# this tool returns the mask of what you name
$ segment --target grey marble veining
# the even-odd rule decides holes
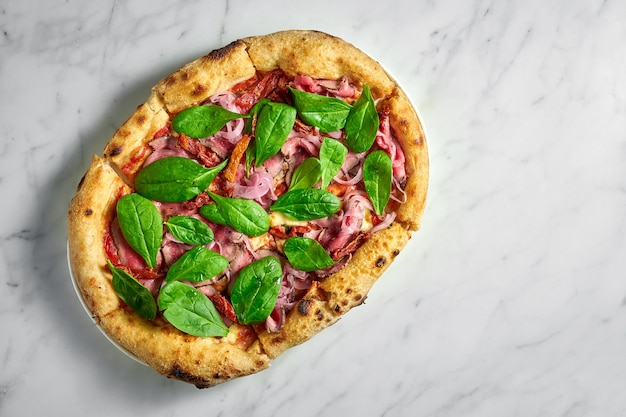
[[[626,230],[626,3],[615,1],[408,1],[283,1],[100,1],[28,0],[0,2],[0,187],[3,197],[0,231],[0,415],[140,415],[371,416],[624,416],[626,409],[622,390],[626,382]],[[159,80],[181,65],[237,38],[289,28],[313,28],[341,36],[376,57],[400,81],[419,109],[428,129],[432,171],[429,201],[422,227],[364,304],[306,344],[282,355],[268,371],[205,390],[168,380],[123,355],[103,337],[83,311],[70,282],[66,259],[66,211],[78,182],[92,158]]]

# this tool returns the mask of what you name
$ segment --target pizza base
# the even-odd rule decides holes
[[[149,97],[119,129],[105,147],[102,158],[95,156],[70,205],[68,220],[69,259],[74,278],[87,307],[100,327],[118,344],[163,375],[204,388],[267,368],[272,360],[288,349],[302,343],[334,323],[350,309],[363,303],[370,289],[407,243],[413,231],[418,230],[425,203],[428,180],[428,157],[425,136],[418,116],[406,95],[378,63],[355,47],[340,39],[317,31],[285,31],[263,36],[244,38],[185,65],[156,85]],[[150,153],[148,142],[175,114],[184,108],[204,102],[211,96],[253,76],[256,71],[270,71],[279,68],[291,75],[306,74],[316,78],[336,79],[345,75],[359,86],[369,85],[374,97],[391,110],[390,124],[405,153],[408,178],[406,186],[407,201],[398,210],[396,219],[390,227],[377,233],[355,252],[352,259],[344,268],[320,282],[315,282],[287,316],[284,327],[277,333],[258,332],[250,344],[244,327],[234,324],[226,338],[200,338],[184,334],[166,323],[145,320],[124,305],[113,290],[103,242],[108,225],[114,215],[117,198],[129,192],[133,177]]]

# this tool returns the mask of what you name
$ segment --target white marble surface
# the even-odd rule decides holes
[[[70,415],[107,416],[240,415],[269,416],[626,416],[626,130],[626,2],[614,0],[446,1],[249,1],[139,1],[1,0],[0,5],[0,184],[2,198],[0,231],[0,416]],[[281,356],[270,370],[204,391],[167,379],[125,357],[104,339],[83,311],[69,281],[65,250],[67,205],[90,160],[158,80],[185,62],[238,38],[289,28],[312,28],[339,35],[377,57],[406,88],[423,115],[428,128],[432,163],[431,190],[423,227],[362,306],[306,344]]]

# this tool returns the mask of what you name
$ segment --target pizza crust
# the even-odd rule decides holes
[[[71,202],[68,217],[68,235],[69,261],[75,281],[85,303],[96,322],[100,322],[101,318],[107,314],[120,308],[121,301],[112,289],[110,274],[106,266],[107,256],[103,246],[106,231],[115,215],[115,205],[119,196],[128,193],[129,188],[119,177],[109,164],[99,156],[94,156],[91,165],[79,185],[77,193]]]
[[[234,324],[229,329],[229,335],[224,338],[209,337],[205,338],[188,335],[179,331],[169,324],[159,320],[153,322],[147,321],[131,310],[125,309],[118,309],[106,315],[101,322],[101,328],[119,344],[162,375],[192,384],[199,388],[207,388],[231,379],[255,373],[268,367],[271,359],[261,349],[257,339],[249,346],[240,346],[239,337],[244,327]]]
[[[411,233],[397,223],[393,223],[390,227],[373,234],[371,238],[353,254],[352,260],[343,268],[323,281],[319,287],[329,294],[328,305],[336,314],[344,314],[354,307],[362,304],[373,285],[399,254],[411,237]]]
[[[330,306],[328,300],[328,295],[321,288],[319,283],[314,282],[302,299],[298,301],[292,310],[288,314],[284,325],[279,332],[271,333],[265,330],[261,330],[258,335],[264,351],[273,359],[288,349],[304,342],[309,339],[314,335],[338,321],[340,317]]]
[[[291,75],[306,74],[314,78],[338,79],[345,75],[358,86],[369,85],[373,96],[377,98],[390,94],[395,85],[379,63],[351,44],[341,39],[322,32],[302,30],[293,30],[273,33],[269,35],[244,38],[243,40],[248,46],[247,52],[258,71],[269,71],[279,68]]]
[[[140,105],[129,119],[117,130],[104,149],[103,156],[127,182],[131,183],[135,174],[152,151],[147,144],[154,136],[156,132],[169,122],[169,114],[165,111],[164,104],[160,96],[153,92],[144,104]]]
[[[69,216],[69,258],[74,277],[88,308],[103,330],[118,344],[162,374],[203,388],[267,368],[271,361],[286,350],[305,341],[331,325],[352,308],[363,303],[370,289],[410,239],[411,232],[418,229],[424,208],[428,183],[428,156],[425,137],[419,118],[405,94],[380,64],[352,45],[338,38],[317,31],[285,31],[268,35],[244,38],[185,65],[156,85],[147,101],[121,126],[104,149],[103,158],[95,157],[70,205]],[[391,110],[390,124],[405,153],[408,178],[406,186],[407,202],[398,210],[396,221],[388,228],[377,233],[353,254],[353,258],[342,270],[311,286],[305,295],[287,315],[284,327],[277,334],[261,330],[251,339],[239,325],[233,325],[227,338],[200,338],[183,334],[162,320],[146,321],[126,307],[113,291],[110,272],[106,266],[107,257],[103,245],[104,236],[113,217],[117,198],[129,192],[133,177],[152,151],[148,144],[158,130],[167,125],[171,117],[184,108],[202,103],[211,96],[253,76],[256,71],[269,71],[280,69],[291,75],[306,74],[316,78],[336,79],[344,75],[359,87],[369,85],[380,109],[384,106]]]
[[[240,40],[238,40],[222,48],[216,50],[184,66],[157,84],[154,90],[162,99],[167,110],[170,114],[175,114],[188,107],[200,104],[214,94],[222,91],[226,91],[234,85],[255,75],[256,70],[246,51],[246,44]]]
[[[428,150],[424,131],[418,115],[407,96],[400,87],[396,87],[393,93],[380,105],[390,109],[390,126],[395,136],[398,140],[405,154],[405,167],[408,177],[405,187],[406,201],[398,208],[396,221],[400,223],[408,230],[415,231],[419,229],[422,215],[425,209],[429,178],[429,161]]]

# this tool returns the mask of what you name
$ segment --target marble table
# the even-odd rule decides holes
[[[626,407],[626,169],[626,2],[606,0],[454,1],[247,1],[140,1],[4,0],[0,4],[0,188],[3,197],[0,241],[0,415],[170,416],[174,415],[339,416],[624,416]],[[291,28],[318,29],[342,37],[376,57],[402,84],[420,110],[428,130],[432,169],[428,206],[421,229],[361,306],[306,344],[283,354],[268,371],[205,390],[162,377],[123,355],[103,337],[83,311],[70,282],[66,259],[67,207],[83,172],[118,126],[147,96],[152,85],[182,64],[241,37]]]

